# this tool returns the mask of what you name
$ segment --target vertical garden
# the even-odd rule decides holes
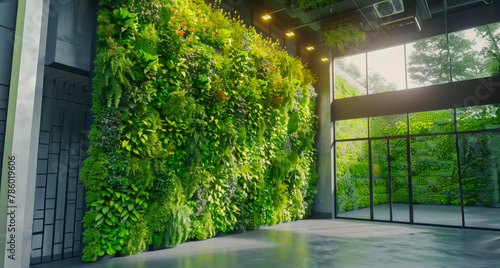
[[[316,182],[314,139],[316,129],[314,76],[298,59],[289,55],[277,44],[245,27],[237,17],[226,14],[218,7],[206,5],[203,0],[101,0],[98,18],[98,37],[92,109],[94,120],[89,137],[91,145],[80,174],[87,191],[86,203],[89,208],[84,218],[84,261],[95,261],[98,256],[115,254],[128,255],[136,254],[151,246],[155,247],[176,245],[190,239],[207,239],[220,232],[255,228],[307,216],[310,212]]]

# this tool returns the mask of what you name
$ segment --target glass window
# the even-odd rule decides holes
[[[462,219],[458,170],[455,135],[439,135],[437,136],[421,136],[411,138],[411,156],[412,188],[414,219],[415,223],[425,223],[462,226]]]
[[[410,210],[409,205],[409,194],[408,171],[407,141],[404,137],[399,139],[392,139],[389,141],[390,145],[390,170],[392,198],[393,221],[406,222],[410,222],[409,213]]]
[[[407,76],[408,88],[412,88],[450,82],[450,70],[448,56],[447,40],[445,35],[440,35],[406,44],[407,68]]]
[[[495,23],[449,34],[450,42],[450,49],[452,64],[453,81],[458,81],[467,80],[489,76],[500,75],[500,51],[497,49],[500,42],[500,23]]]
[[[368,118],[358,118],[360,119],[341,120],[335,122],[335,136],[336,140],[347,139],[364,138],[368,138]]]
[[[370,197],[369,166],[368,141],[349,141],[336,143],[336,191],[337,215],[344,217],[366,219],[370,219]]]
[[[500,114],[499,103],[494,105],[490,105],[474,106],[456,109],[457,117],[457,125],[458,131],[468,131],[485,129],[489,129],[500,128]]]
[[[459,139],[460,157],[463,193],[465,224],[467,226],[489,228],[500,228],[500,209],[498,205],[500,202],[499,185],[500,149],[500,133],[474,133],[472,134],[460,134]]]
[[[398,115],[393,115],[374,117],[370,117],[370,137],[380,137],[395,136],[406,135],[408,131],[407,120],[407,114],[400,114]]]
[[[449,109],[447,110],[443,110],[424,112],[412,113],[409,115],[410,123],[410,135],[415,135],[422,134],[433,133],[454,132],[454,116],[453,109]]]
[[[374,218],[378,220],[390,220],[390,184],[389,175],[388,144],[387,140],[375,140],[371,142],[372,150],[372,163],[373,185]]]
[[[367,53],[368,73],[368,84],[369,94],[380,93],[404,89],[406,88],[405,75],[405,65],[404,46],[400,45]]]
[[[336,99],[365,95],[367,94],[366,83],[366,53],[355,55],[335,59],[334,62],[335,86],[334,97]]]

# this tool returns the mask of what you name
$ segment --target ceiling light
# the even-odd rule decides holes
[[[270,20],[271,18],[271,16],[270,15],[284,10],[287,8],[282,8],[268,13],[266,12],[261,18],[265,21]]]
[[[305,48],[309,51],[315,50],[314,49],[314,47],[313,46],[309,46]]]
[[[293,31],[288,31],[287,33],[286,31],[286,36],[291,37],[295,35]]]
[[[324,57],[325,58],[321,58],[321,61],[326,62],[328,61],[328,58]]]

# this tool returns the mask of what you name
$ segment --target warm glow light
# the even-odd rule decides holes
[[[286,31],[286,36],[290,37],[294,36],[294,32],[292,31],[288,31],[287,33]]]
[[[271,19],[271,16],[267,14],[263,15],[262,18],[263,20],[267,20]]]
[[[310,51],[314,50],[314,47],[313,46],[309,46],[306,48],[309,52]]]
[[[326,58],[322,58],[321,61],[325,62],[328,61],[328,58],[324,57]]]

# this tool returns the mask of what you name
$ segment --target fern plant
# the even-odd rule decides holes
[[[346,47],[351,46],[357,48],[359,44],[365,42],[366,37],[366,33],[359,28],[357,24],[353,23],[349,23],[351,24],[337,26],[333,26],[326,28],[322,35],[324,36],[326,44],[342,53]]]
[[[170,208],[170,214],[166,223],[165,242],[165,246],[175,246],[186,241],[190,233],[190,229],[191,221],[190,217],[192,213],[192,211],[187,205],[178,203]]]

